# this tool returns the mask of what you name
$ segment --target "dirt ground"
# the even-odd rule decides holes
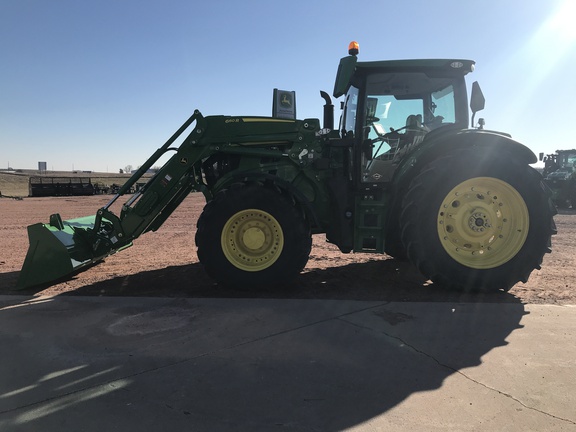
[[[314,298],[396,301],[465,301],[576,304],[576,278],[574,271],[576,260],[576,211],[563,210],[555,218],[559,233],[553,239],[553,252],[546,255],[541,270],[535,270],[526,284],[519,283],[508,293],[479,294],[446,292],[423,278],[409,264],[397,261],[384,255],[360,254],[343,254],[335,247],[327,243],[323,235],[314,235],[312,252],[306,269],[294,281],[254,292],[232,290],[219,286],[205,274],[197,258],[194,238],[197,219],[204,205],[203,195],[196,193],[190,195],[158,231],[145,234],[135,241],[134,246],[110,257],[103,262],[64,281],[51,286],[21,291],[15,291],[16,281],[28,248],[27,226],[37,222],[47,223],[50,214],[59,212],[64,220],[94,214],[96,210],[109,202],[112,196],[34,198],[14,199],[0,197],[0,294],[128,296]],[[120,197],[118,204],[125,202],[128,197]]]

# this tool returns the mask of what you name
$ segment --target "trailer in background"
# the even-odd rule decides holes
[[[69,177],[48,177],[42,176],[40,177],[30,177],[29,182],[29,197],[35,197],[58,196],[79,196],[94,195],[95,189],[90,178],[85,178],[79,177],[75,178]]]

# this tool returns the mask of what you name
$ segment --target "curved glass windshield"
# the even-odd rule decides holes
[[[367,76],[366,110],[363,139],[375,140],[371,157],[365,153],[362,163],[363,169],[363,182],[381,182],[390,180],[394,170],[391,162],[398,159],[421,143],[428,131],[456,122],[456,108],[454,83],[452,78],[438,77],[431,77],[423,73],[382,73]]]
[[[415,73],[409,74],[374,74],[367,77],[367,117],[366,121],[369,126],[373,123],[380,124],[386,132],[405,130],[409,126],[413,115],[417,118],[418,125],[431,130],[446,124],[451,124],[455,122],[455,103],[453,83],[451,79],[443,78],[431,78],[424,74]]]

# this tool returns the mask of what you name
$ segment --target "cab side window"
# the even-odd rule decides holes
[[[349,90],[346,96],[345,107],[342,128],[341,130],[342,138],[350,138],[354,137],[354,133],[356,125],[357,112],[358,104],[358,89],[352,86]]]

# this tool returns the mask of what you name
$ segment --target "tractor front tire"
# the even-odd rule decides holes
[[[259,184],[235,184],[229,189],[219,192],[212,201],[207,203],[197,223],[196,243],[198,250],[198,256],[208,275],[223,285],[246,289],[273,287],[294,278],[305,266],[310,254],[312,241],[310,227],[303,215],[290,197],[271,187],[265,187]]]
[[[438,159],[430,163],[414,178],[404,199],[401,217],[401,235],[408,257],[421,273],[443,288],[471,291],[507,291],[518,281],[526,282],[533,269],[539,269],[545,253],[550,252],[551,236],[556,233],[553,218],[555,211],[541,177],[533,168],[510,157],[489,157],[479,149],[466,149]]]

